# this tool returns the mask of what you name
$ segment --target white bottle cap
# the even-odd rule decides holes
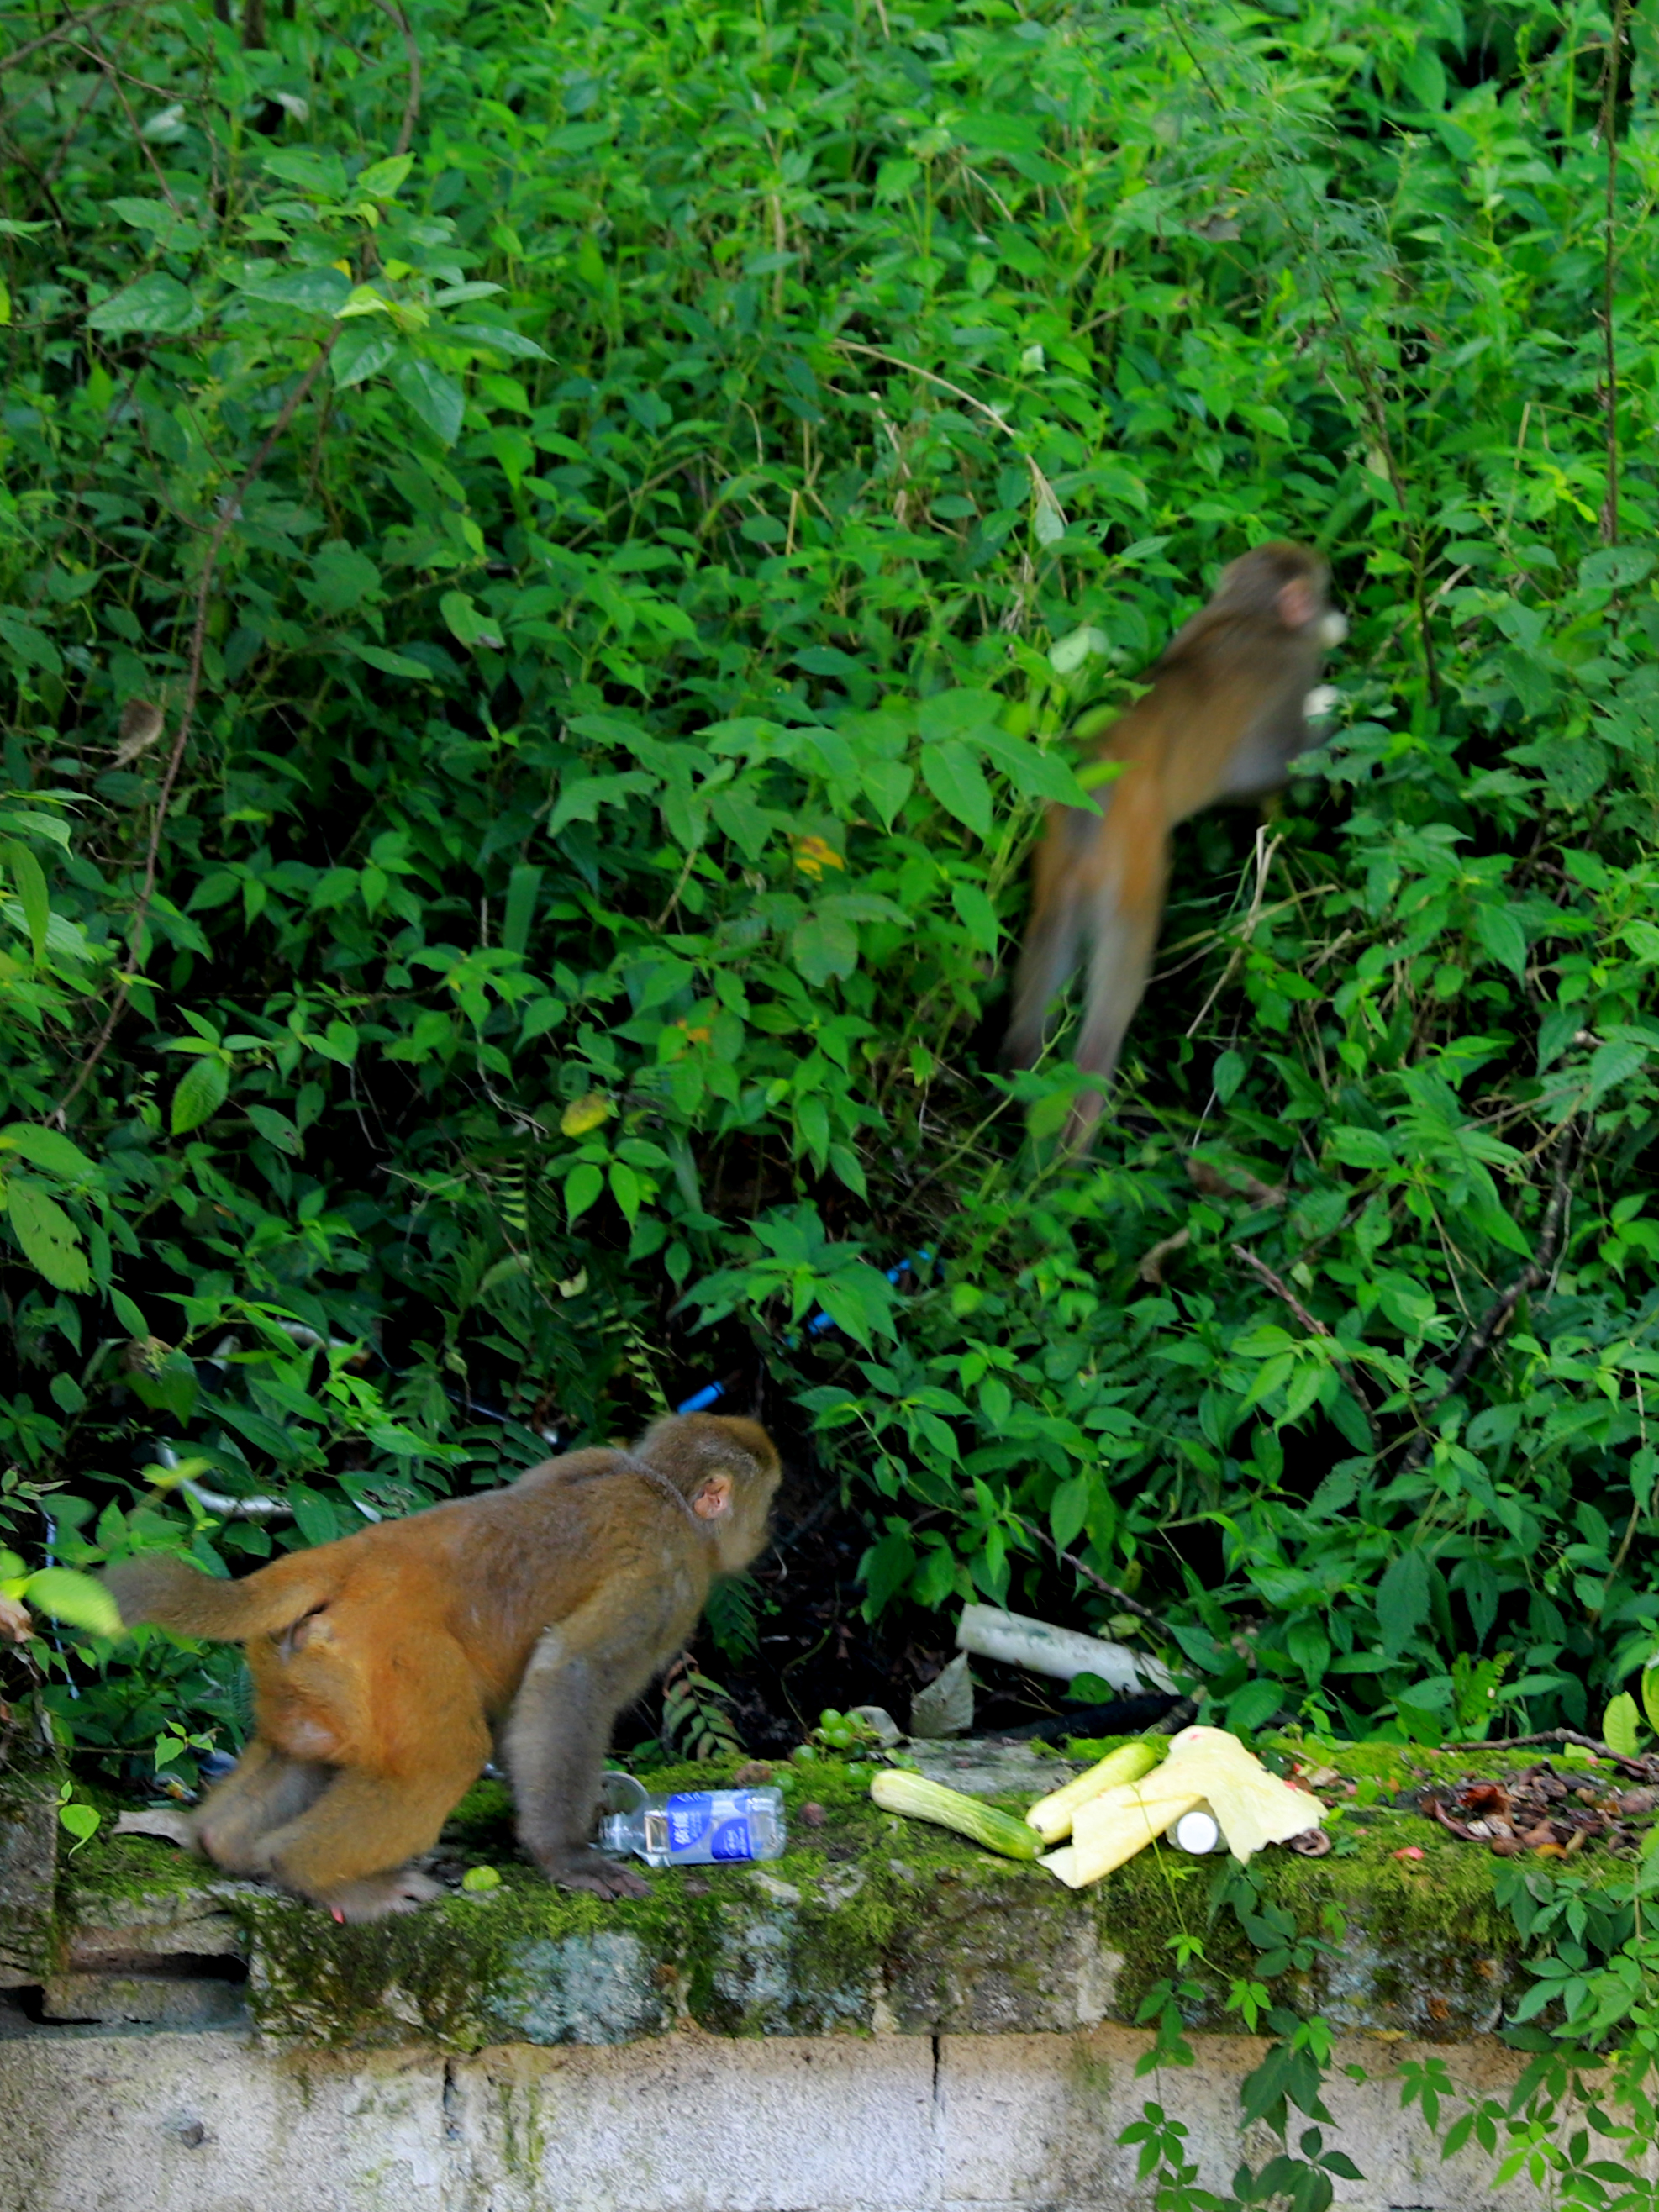
[[[1180,1817],[1174,1828],[1174,1839],[1178,1848],[1192,1855],[1202,1855],[1216,1850],[1220,1840],[1220,1832],[1214,1816],[1206,1810],[1193,1809]]]

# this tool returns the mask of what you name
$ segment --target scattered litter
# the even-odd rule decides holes
[[[951,1661],[933,1680],[915,1694],[911,1704],[910,1732],[913,1738],[937,1740],[963,1734],[972,1726],[974,1718],[974,1691],[965,1652]]]
[[[902,1741],[902,1732],[890,1714],[882,1706],[867,1705],[850,1709],[848,1717],[872,1735],[881,1748],[888,1749]]]
[[[1176,1823],[1172,1832],[1176,1847],[1192,1856],[1207,1855],[1216,1850],[1221,1844],[1220,1828],[1212,1814],[1201,1807],[1183,1814]],[[1322,1829],[1309,1832],[1323,1838]]]
[[[187,1849],[194,1849],[193,1824],[190,1814],[165,1807],[121,1813],[114,1823],[114,1835],[140,1835],[165,1840]]]
[[[1158,1659],[1125,1646],[985,1605],[966,1606],[956,1632],[962,1650],[1068,1681],[1083,1674],[1096,1675],[1115,1690],[1127,1692],[1152,1689],[1175,1694],[1177,1687],[1168,1669]]]
[[[1496,1856],[1513,1857],[1531,1854],[1552,1858],[1574,1856],[1594,1841],[1613,1846],[1635,1846],[1641,1833],[1633,1822],[1651,1814],[1659,1802],[1659,1791],[1645,1787],[1620,1790],[1594,1778],[1561,1776],[1547,1759],[1504,1781],[1468,1779],[1450,1789],[1425,1789],[1417,1794],[1417,1808],[1457,1838],[1484,1844]]]

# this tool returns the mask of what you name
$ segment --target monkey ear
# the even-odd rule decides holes
[[[720,1517],[730,1510],[734,1486],[733,1479],[729,1472],[722,1471],[709,1477],[702,1483],[691,1500],[692,1511],[699,1517],[711,1520]]]
[[[1277,596],[1277,607],[1280,620],[1288,629],[1299,630],[1307,627],[1315,618],[1318,611],[1318,598],[1308,580],[1298,578],[1283,585]]]

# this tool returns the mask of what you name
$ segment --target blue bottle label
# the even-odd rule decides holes
[[[747,1793],[743,1791],[679,1792],[667,1797],[663,1810],[667,1857],[696,1863],[750,1860],[757,1856]]]
[[[671,1852],[677,1853],[690,1850],[701,1842],[708,1831],[712,1808],[710,1793],[690,1792],[670,1795],[665,1808],[668,1826],[668,1845]]]
[[[721,1821],[715,1826],[711,1844],[711,1856],[714,1860],[748,1860],[755,1856],[748,1820],[744,1815]]]

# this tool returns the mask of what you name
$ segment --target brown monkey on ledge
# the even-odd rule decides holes
[[[234,1771],[207,1796],[195,1820],[198,1847],[228,1871],[266,1875],[350,1921],[410,1910],[439,1889],[405,1863],[434,1844],[445,1819],[484,1765],[499,1729],[517,1801],[520,1840],[552,1881],[609,1895],[645,1895],[644,1881],[587,1843],[613,1720],[685,1643],[717,1573],[740,1570],[763,1550],[781,1467],[767,1431],[749,1420],[698,1413],[659,1420],[633,1450],[588,1449],[544,1463],[501,1491],[434,1507],[282,1559],[234,1583],[210,1577],[169,1555],[118,1563],[104,1574],[126,1625],[149,1620],[185,1634],[245,1643],[255,1691],[255,1735]]]
[[[1100,813],[1054,805],[1036,855],[1033,907],[1017,980],[1007,1050],[1015,1066],[1032,1066],[1043,1048],[1047,1011],[1089,945],[1089,970],[1084,1020],[1074,1057],[1079,1066],[1103,1079],[1074,1103],[1066,1142],[1081,1151],[1091,1139],[1127,1026],[1145,989],[1164,902],[1171,828],[1216,800],[1264,795],[1285,783],[1290,761],[1309,746],[1308,702],[1324,652],[1346,635],[1346,620],[1328,604],[1326,564],[1308,549],[1279,541],[1250,550],[1224,569],[1211,601],[1180,630],[1152,671],[1152,689],[1118,719],[1085,714],[1078,734],[1099,740],[1095,757],[1123,767],[1102,795]]]

